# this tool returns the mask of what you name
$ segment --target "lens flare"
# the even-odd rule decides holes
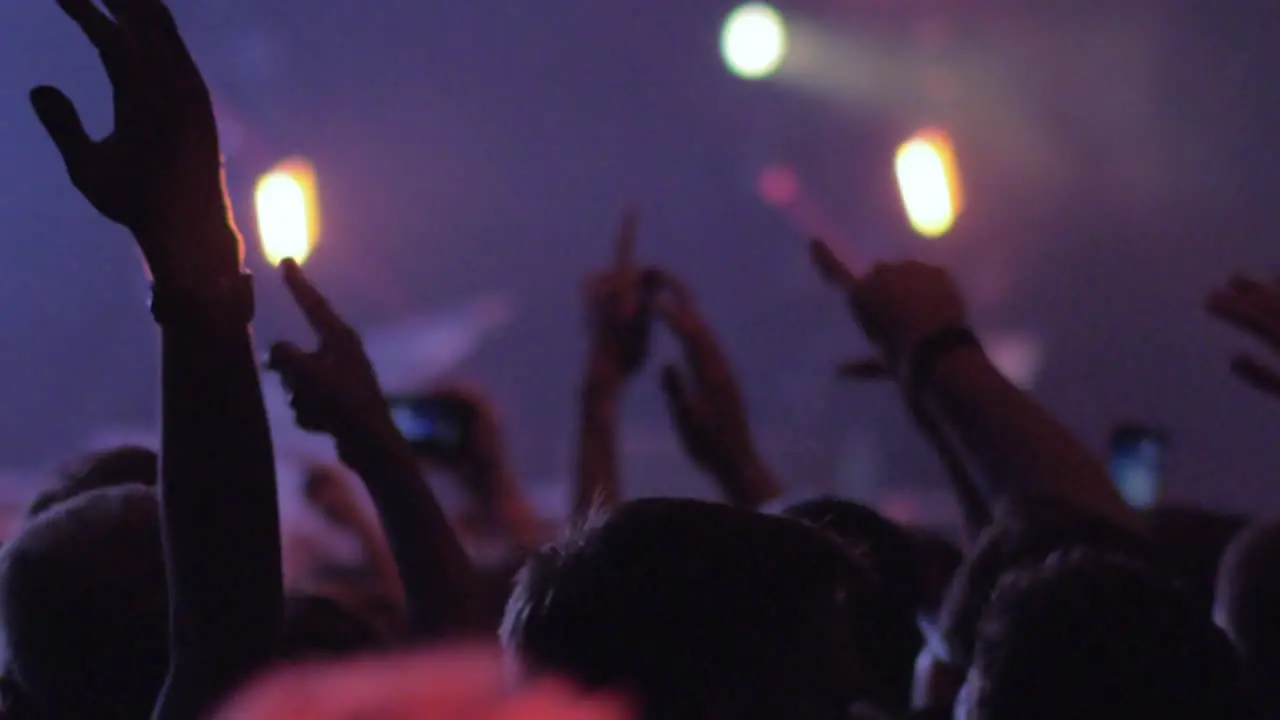
[[[273,265],[277,265],[288,257],[302,264],[310,254],[319,236],[318,212],[314,169],[310,163],[300,158],[291,158],[281,162],[259,179],[255,191],[255,208],[260,240],[264,254]]]
[[[720,40],[722,56],[729,70],[738,77],[751,80],[763,79],[775,73],[785,59],[788,48],[788,35],[785,20],[776,9],[766,3],[750,3],[737,8],[725,19]]]
[[[919,234],[927,238],[938,238],[950,231],[963,206],[962,187],[952,144],[946,133],[936,130],[927,130],[916,134],[898,148],[895,159],[895,171],[904,208],[912,228]]]

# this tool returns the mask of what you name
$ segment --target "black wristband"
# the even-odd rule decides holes
[[[195,326],[240,327],[248,325],[254,317],[255,309],[252,275],[246,271],[226,279],[209,289],[197,292],[165,286],[160,283],[153,283],[151,291],[150,310],[156,323],[162,326]]]
[[[966,326],[947,326],[928,335],[918,342],[910,356],[907,371],[907,386],[913,389],[918,388],[931,377],[938,363],[956,351],[968,348],[981,348],[981,343],[974,331]]]

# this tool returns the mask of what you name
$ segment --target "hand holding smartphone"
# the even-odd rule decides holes
[[[1139,424],[1122,424],[1113,430],[1110,443],[1110,469],[1117,489],[1128,504],[1137,509],[1149,509],[1159,502],[1163,495],[1163,464],[1168,442],[1167,435],[1159,430]]]
[[[393,396],[387,398],[393,421],[415,451],[424,458],[445,465],[455,465],[465,460],[475,447],[477,408],[461,398],[445,394],[425,394]]]

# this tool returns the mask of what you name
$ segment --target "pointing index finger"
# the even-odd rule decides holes
[[[326,298],[308,280],[294,259],[287,259],[282,262],[282,270],[285,283],[291,295],[313,329],[322,340],[331,339],[348,331],[347,325],[333,309]]]
[[[840,259],[826,242],[817,238],[810,240],[810,254],[813,262],[826,281],[849,292],[855,291],[858,283],[857,277],[844,261]]]

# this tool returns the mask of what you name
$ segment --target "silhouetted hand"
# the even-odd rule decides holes
[[[88,136],[74,104],[59,89],[43,86],[33,89],[30,98],[35,112],[59,150],[73,184],[100,213],[132,231],[154,277],[179,285],[238,273],[242,257],[240,238],[231,225],[223,187],[216,125],[209,91],[177,28],[172,15],[161,0],[102,0],[112,15],[105,14],[90,0],[58,0],[59,7],[78,25],[98,51],[113,90],[114,130],[97,142]]]
[[[279,373],[286,389],[291,395],[291,403],[297,424],[305,430],[330,434],[341,443],[354,435],[361,441],[368,430],[383,431],[392,426],[388,407],[359,335],[337,315],[323,295],[313,287],[293,260],[285,260],[282,265],[284,281],[294,299],[318,337],[319,345],[315,351],[307,353],[291,342],[276,343],[270,350],[269,368]]]
[[[466,427],[463,433],[466,439],[458,455],[446,457],[427,457],[432,464],[456,475],[470,495],[479,502],[486,505],[492,504],[504,489],[500,484],[505,481],[506,457],[501,429],[495,409],[490,401],[474,389],[458,385],[445,385],[434,390],[426,396],[431,401],[455,408],[465,408]]]
[[[713,333],[701,315],[687,286],[677,277],[661,270],[652,270],[653,312],[673,333],[682,347],[685,362],[684,367],[674,363],[664,366],[662,384],[669,412],[686,453],[702,468],[724,482],[736,482],[744,471],[754,472],[759,461],[741,391],[732,370]]]
[[[1264,283],[1237,275],[1224,287],[1211,292],[1207,301],[1208,310],[1213,316],[1262,340],[1275,352],[1280,352],[1280,282]],[[1231,370],[1243,380],[1264,393],[1280,397],[1280,373],[1250,353],[1240,353],[1232,357]]]
[[[614,267],[588,277],[586,292],[593,372],[608,374],[607,380],[618,382],[630,377],[643,365],[649,350],[649,315],[642,282],[644,274],[636,268],[634,260],[637,217],[633,212],[624,216],[616,243]]]
[[[914,261],[876,265],[866,276],[858,277],[820,239],[811,243],[811,255],[819,271],[827,281],[847,293],[855,317],[867,337],[880,350],[880,360],[896,374],[902,375],[909,356],[920,340],[942,329],[967,324],[967,312],[962,298],[954,282],[945,270]],[[872,361],[860,361],[845,367],[856,374],[874,376],[877,368]]]

